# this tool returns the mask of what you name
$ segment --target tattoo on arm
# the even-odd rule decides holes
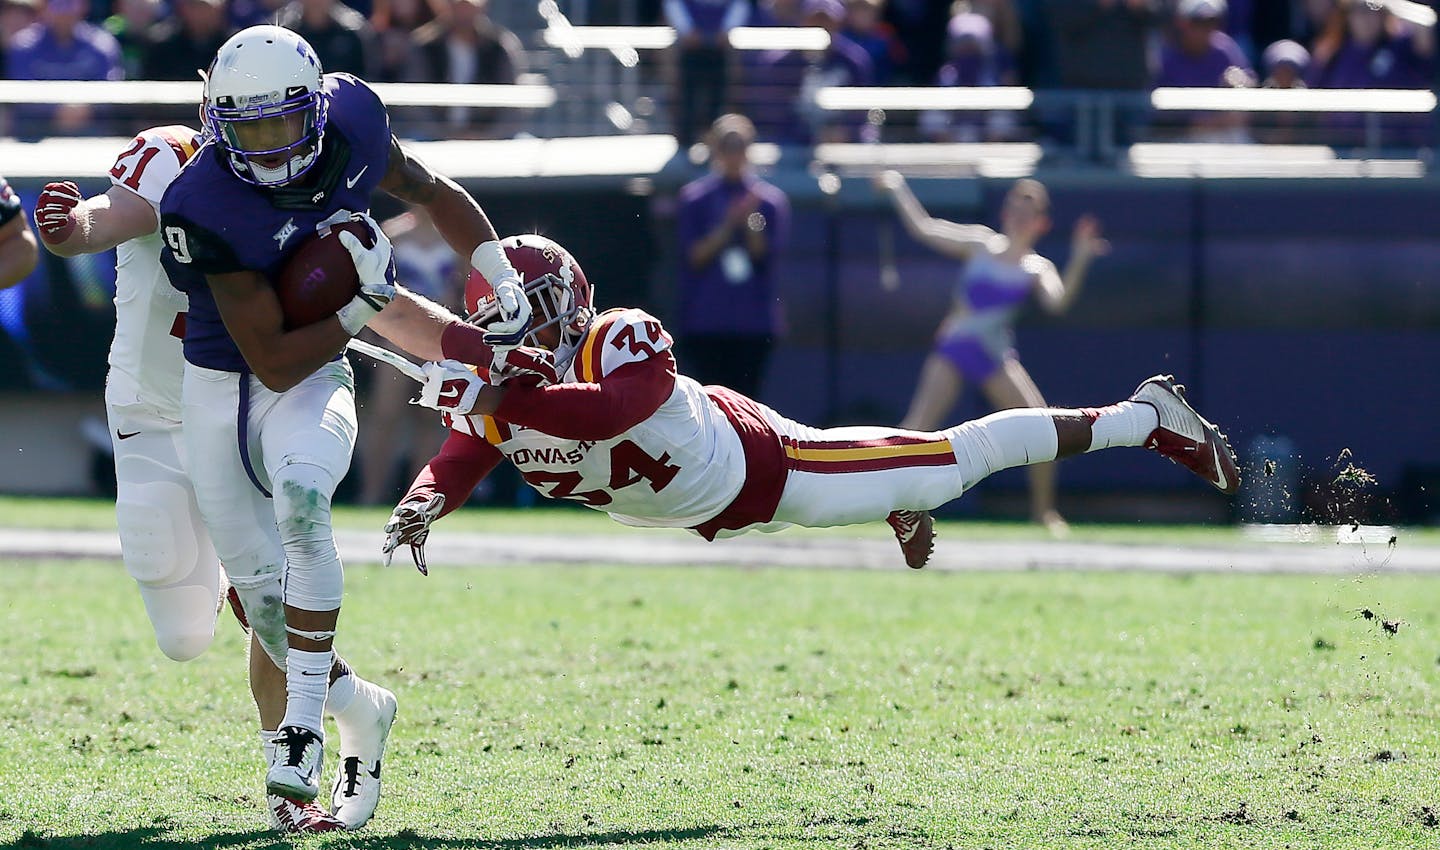
[[[392,136],[391,146],[386,175],[380,186],[382,190],[402,200],[416,204],[427,204],[436,197],[439,181],[436,175],[421,161],[402,147],[397,139]]]

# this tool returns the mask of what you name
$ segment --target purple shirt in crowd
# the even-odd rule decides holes
[[[1312,66],[1306,84],[1313,88],[1358,88],[1413,89],[1428,88],[1432,69],[1432,60],[1417,54],[1411,36],[1406,35],[1395,38],[1389,38],[1367,47],[1348,40],[1326,66]]]
[[[124,73],[119,43],[110,33],[90,23],[82,21],[76,24],[72,40],[63,44],[44,23],[31,24],[16,34],[6,57],[5,77],[16,80],[122,80]],[[52,134],[51,122],[58,108],[49,104],[22,104],[14,107],[15,131],[21,138],[39,138]],[[107,107],[94,107],[93,114],[97,117],[107,114]]]
[[[788,235],[790,212],[787,196],[776,187],[752,175],[731,183],[712,173],[683,186],[678,197],[680,327],[684,333],[731,333],[771,335],[776,331],[777,305],[773,283],[775,257]],[[687,260],[691,248],[717,228],[731,206],[749,191],[761,198],[757,211],[764,219],[769,252],[758,260],[749,256],[742,231],[737,230],[729,242],[707,266],[695,271]]]
[[[16,34],[7,58],[6,77],[17,80],[123,80],[123,70],[119,44],[110,33],[83,20],[75,25],[73,40],[62,44],[45,24],[39,22],[26,27]]]
[[[1312,65],[1306,84],[1313,88],[1412,89],[1428,88],[1433,69],[1433,59],[1417,54],[1411,37],[1404,35],[1385,39],[1367,47],[1348,40],[1327,64]],[[1374,119],[1381,132],[1380,143],[1390,145],[1412,144],[1429,145],[1431,136],[1431,117],[1427,114],[1387,114]],[[1326,113],[1320,117],[1320,122],[1336,143],[1359,143],[1367,139],[1370,119],[1358,113]]]
[[[1249,61],[1233,38],[1218,30],[1211,34],[1209,50],[1197,57],[1188,55],[1169,43],[1163,46],[1160,56],[1160,67],[1154,81],[1154,87],[1227,87],[1223,73],[1232,65],[1254,73]]]
[[[663,7],[667,22],[681,35],[694,31],[712,39],[734,27],[746,25],[750,15],[750,7],[746,0],[665,0]]]

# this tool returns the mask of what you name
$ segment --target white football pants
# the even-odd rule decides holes
[[[116,513],[123,563],[137,584],[161,652],[175,661],[186,661],[201,655],[212,642],[222,589],[220,564],[196,503],[194,491],[182,459],[180,422],[159,412],[153,405],[138,402],[118,403],[107,400],[107,417],[114,454],[117,490]]]
[[[183,441],[200,510],[230,581],[241,598],[258,639],[277,665],[284,669],[288,646],[282,602],[303,610],[325,611],[339,608],[343,591],[343,573],[331,528],[330,505],[334,490],[348,468],[357,433],[353,373],[344,358],[325,365],[289,391],[278,394],[264,387],[257,378],[231,373],[186,364],[183,394]]]
[[[1005,468],[1056,459],[1058,439],[1052,416],[1056,411],[1039,408],[1006,410],[938,432],[917,432],[887,427],[849,427],[820,429],[792,421],[764,407],[765,414],[785,445],[789,471],[774,521],[755,528],[768,532],[788,526],[827,527],[882,520],[894,510],[931,510],[953,500],[988,475]]]

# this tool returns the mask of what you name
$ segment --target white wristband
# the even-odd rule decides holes
[[[506,255],[500,243],[492,240],[484,242],[477,246],[470,257],[471,266],[481,274],[493,289],[498,289],[500,285],[508,280],[520,284],[520,277]]]
[[[342,327],[351,337],[356,336],[380,311],[362,297],[357,296],[335,313]]]

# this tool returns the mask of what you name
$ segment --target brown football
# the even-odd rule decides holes
[[[351,256],[337,236],[339,230],[347,230],[355,234],[367,248],[375,243],[366,223],[353,221],[333,225],[327,234],[315,234],[300,245],[286,261],[274,283],[284,317],[286,330],[307,326],[333,315],[359,292],[359,281]]]

